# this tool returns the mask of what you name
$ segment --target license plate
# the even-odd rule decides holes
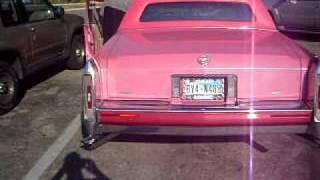
[[[203,100],[216,100],[223,101],[225,96],[224,89],[225,91],[225,79],[223,78],[183,78],[182,81],[182,98],[186,99]]]

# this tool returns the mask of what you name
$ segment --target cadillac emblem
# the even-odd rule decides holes
[[[206,55],[202,55],[204,56],[200,56],[197,61],[198,61],[199,64],[204,67],[208,66],[210,61],[209,57]]]

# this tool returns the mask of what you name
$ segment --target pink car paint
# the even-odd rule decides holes
[[[299,130],[294,129],[296,133],[305,131],[309,124],[313,123],[313,101],[317,62],[306,51],[284,35],[277,31],[272,19],[266,9],[261,0],[204,0],[200,2],[225,2],[244,3],[250,6],[254,16],[252,21],[244,22],[222,21],[198,21],[194,20],[178,21],[141,22],[140,17],[145,8],[151,3],[176,2],[195,2],[191,0],[137,0],[132,3],[117,32],[112,38],[105,43],[101,49],[97,50],[91,60],[96,65],[95,94],[95,116],[97,124],[104,126],[118,125],[130,128],[139,125],[162,127],[160,126],[183,127],[199,127],[262,126],[280,126],[281,132],[287,132],[285,128],[291,126],[303,127]],[[235,95],[225,102],[194,100],[186,100],[179,97],[173,97],[173,77],[208,77],[217,76],[236,76],[236,82],[234,89]],[[202,55],[210,60],[206,66],[199,65],[199,59]]]

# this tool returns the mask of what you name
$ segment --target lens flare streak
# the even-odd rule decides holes
[[[251,61],[250,80],[250,109],[251,113],[249,113],[248,118],[250,119],[250,123],[249,146],[249,170],[248,174],[249,176],[249,180],[253,180],[254,178],[254,154],[253,150],[254,130],[253,121],[256,117],[256,115],[254,112],[254,107],[255,91],[254,87],[255,78],[254,76],[255,72],[254,68],[255,68],[255,29],[251,30]],[[253,12],[256,12],[256,7],[255,0],[253,0],[252,4]],[[252,27],[255,27],[255,21],[253,18],[251,22],[252,23]]]

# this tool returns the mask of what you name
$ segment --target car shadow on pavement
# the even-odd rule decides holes
[[[28,90],[41,83],[42,82],[43,82],[58,74],[66,69],[65,67],[65,63],[61,62],[60,63],[56,63],[42,69],[38,71],[33,73],[25,78],[22,84],[23,88],[26,90]]]
[[[261,152],[268,152],[268,149],[262,145],[253,140],[253,141],[250,140],[250,136],[177,136],[155,135],[130,135],[122,134],[114,137],[114,134],[110,134],[101,139],[101,144],[103,144],[109,142],[124,142],[145,143],[174,143],[172,144],[179,143],[230,143],[241,142],[246,143],[249,145],[251,144],[253,148]],[[109,136],[113,136],[112,138],[107,137]]]
[[[100,171],[93,160],[87,158],[83,158],[76,152],[71,152],[65,157],[63,166],[62,166],[52,179],[53,180],[59,180],[63,179],[72,180],[96,179],[103,180],[110,180],[110,178],[109,178]],[[85,177],[84,171],[91,175],[89,176],[95,178],[89,178]],[[67,178],[62,178],[65,176]]]

